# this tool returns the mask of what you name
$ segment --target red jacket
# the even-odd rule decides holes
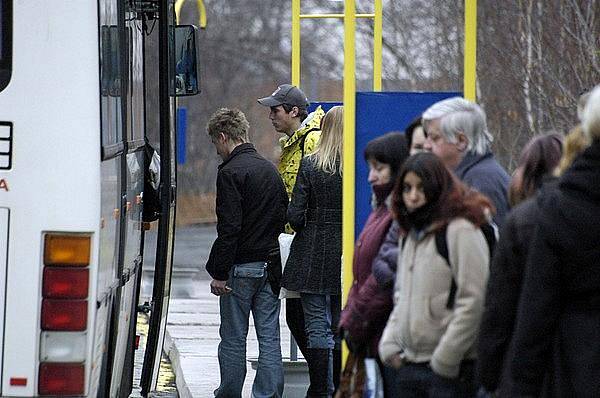
[[[353,269],[354,282],[349,293],[347,304],[341,315],[340,326],[347,331],[354,343],[369,348],[368,354],[375,356],[377,352],[377,345],[390,313],[393,307],[393,286],[381,286],[372,274],[372,266],[392,222],[392,214],[383,202],[369,216],[355,246]]]

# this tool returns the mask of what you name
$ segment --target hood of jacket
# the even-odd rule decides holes
[[[321,106],[318,106],[316,110],[310,113],[302,123],[299,128],[295,131],[293,135],[289,137],[285,136],[281,137],[279,141],[282,149],[289,147],[295,144],[298,140],[309,132],[315,130],[320,130],[321,120],[325,114]]]
[[[559,183],[559,188],[567,192],[600,204],[600,139],[597,139],[575,160],[570,168],[566,170]]]

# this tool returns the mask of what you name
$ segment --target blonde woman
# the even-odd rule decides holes
[[[282,286],[289,290],[300,292],[305,321],[306,334],[308,338],[307,361],[309,369],[310,385],[306,397],[329,397],[333,392],[333,378],[332,351],[334,344],[332,329],[332,319],[337,318],[340,314],[332,314],[330,302],[341,294],[340,271],[341,267],[342,201],[342,157],[343,107],[335,106],[325,115],[322,122],[322,131],[317,151],[313,154],[302,159],[292,197],[287,213],[288,221],[297,233],[291,246],[290,253],[282,279]]]

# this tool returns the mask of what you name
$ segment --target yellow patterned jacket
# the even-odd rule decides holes
[[[291,197],[302,157],[312,153],[316,148],[321,134],[320,127],[321,120],[325,113],[320,106],[315,111],[308,115],[299,128],[291,137],[283,136],[279,141],[282,148],[278,169],[282,178],[289,198]],[[286,225],[286,232],[291,233],[290,225]]]

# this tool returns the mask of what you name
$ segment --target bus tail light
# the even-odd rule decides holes
[[[78,234],[69,234],[49,233],[45,235],[44,248],[44,265],[49,266],[75,266],[84,267],[89,265],[90,260],[91,236]]]
[[[41,324],[42,330],[59,331],[84,331],[87,327],[87,314],[88,304],[87,300],[65,300],[43,299],[42,303]]]
[[[89,277],[89,269],[54,267],[45,267],[43,278],[43,298],[71,299],[84,299],[88,297]]]
[[[73,395],[84,395],[84,365],[76,363],[40,363],[39,374],[39,380],[38,389],[40,395],[60,395],[64,396]]]
[[[43,271],[41,317],[41,331],[39,347],[38,395],[66,396],[83,395],[85,388],[85,367],[87,358],[89,287],[91,252],[91,235],[79,233],[49,232],[44,234],[43,257]]]

